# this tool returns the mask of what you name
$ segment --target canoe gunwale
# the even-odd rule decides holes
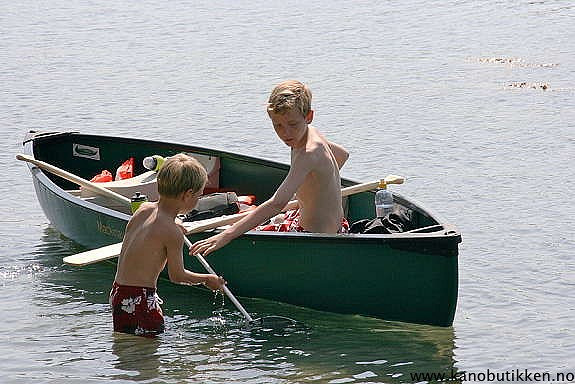
[[[252,230],[247,232],[238,238],[244,238],[250,241],[256,242],[261,240],[270,241],[287,242],[302,240],[307,241],[311,241],[315,244],[324,242],[332,245],[343,244],[341,245],[357,244],[357,246],[383,246],[387,245],[393,249],[437,256],[454,257],[458,256],[458,245],[461,241],[461,237],[458,233],[449,231],[442,231],[437,233],[413,234],[406,233],[388,234],[334,234],[312,233],[280,232],[273,232]],[[207,237],[222,231],[224,229],[215,229],[202,234]]]

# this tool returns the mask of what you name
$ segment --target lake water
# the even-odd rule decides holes
[[[575,373],[575,219],[575,3],[567,0],[447,1],[374,2],[370,1],[165,1],[5,0],[0,15],[0,158],[4,164],[0,204],[2,233],[0,275],[0,367],[2,383],[232,383],[401,383],[426,381],[411,376],[417,372],[455,372],[477,382],[491,373],[508,374],[504,381],[528,381],[535,373],[564,374],[571,381]],[[38,205],[27,167],[14,159],[29,129],[65,130],[114,135],[131,135],[218,148],[288,162],[289,150],[276,137],[264,110],[268,93],[277,82],[291,77],[307,82],[314,93],[315,125],[331,140],[345,145],[352,154],[341,175],[361,182],[394,173],[408,176],[407,184],[393,188],[456,224],[464,236],[460,249],[459,301],[453,328],[437,328],[292,308],[275,302],[245,299],[241,302],[254,314],[288,314],[304,323],[306,328],[281,333],[251,332],[238,326],[242,317],[229,304],[222,310],[220,298],[207,297],[204,292],[160,281],[160,289],[171,293],[165,304],[168,331],[155,340],[113,334],[107,295],[114,271],[113,265],[75,269],[62,265],[61,258],[82,249],[52,228]]]

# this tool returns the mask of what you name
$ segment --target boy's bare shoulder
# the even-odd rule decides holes
[[[152,228],[155,233],[162,236],[175,236],[172,234],[176,233],[179,228],[175,223],[171,216],[165,213],[161,210],[156,202],[144,202],[134,214],[131,222],[138,223],[135,225],[140,225],[144,227]]]
[[[325,158],[325,154],[330,151],[329,144],[319,132],[314,139],[308,141],[306,146],[305,153],[306,157],[311,160],[321,160]]]
[[[155,233],[170,242],[182,240],[182,235],[183,233],[181,227],[175,222],[174,218],[168,215],[164,214],[159,210],[156,217],[153,221],[153,229]]]
[[[147,202],[143,202],[140,206],[132,215],[132,218],[129,220],[128,225],[129,228],[136,226],[142,225],[153,213],[157,206],[153,203]]]
[[[157,209],[157,203],[153,202],[143,202],[133,215],[136,216],[143,216],[151,214],[153,211]]]

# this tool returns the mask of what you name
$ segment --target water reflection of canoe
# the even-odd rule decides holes
[[[412,231],[403,233],[334,235],[311,233],[277,233],[250,231],[210,257],[214,269],[226,277],[239,296],[264,298],[331,312],[360,314],[390,320],[447,326],[452,324],[456,306],[458,282],[458,245],[462,237],[455,227],[442,221],[418,204],[394,192],[395,208],[411,218]],[[27,154],[88,180],[105,169],[113,170],[129,157],[133,157],[141,191],[154,196],[141,161],[144,157],[156,154],[166,156],[181,152],[193,153],[210,171],[209,188],[234,191],[241,195],[255,195],[258,203],[270,197],[288,172],[288,165],[232,153],[187,145],[129,138],[67,133],[30,133],[23,142]],[[35,189],[42,208],[53,226],[66,236],[89,248],[102,246],[120,241],[130,216],[127,208],[109,199],[80,190],[77,185],[30,165]],[[345,214],[350,222],[373,216],[373,190],[352,195],[344,199]],[[202,269],[193,258],[185,257],[187,267],[198,271]],[[120,187],[116,191],[130,197],[134,189]],[[192,241],[211,235],[205,232],[189,236]],[[358,184],[342,178],[342,187]]]

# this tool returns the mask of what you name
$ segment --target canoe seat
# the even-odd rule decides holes
[[[92,197],[82,198],[85,201],[93,203],[101,207],[109,208],[109,209],[130,215],[132,214],[130,206],[121,203],[117,201],[106,196],[90,196]]]
[[[137,191],[147,196],[149,201],[154,201],[158,199],[158,195],[156,179],[156,171],[148,171],[140,175],[131,178],[120,180],[103,183],[99,183],[99,185],[128,198],[131,198]],[[80,197],[84,198],[94,197],[98,194],[86,189],[82,188]]]

